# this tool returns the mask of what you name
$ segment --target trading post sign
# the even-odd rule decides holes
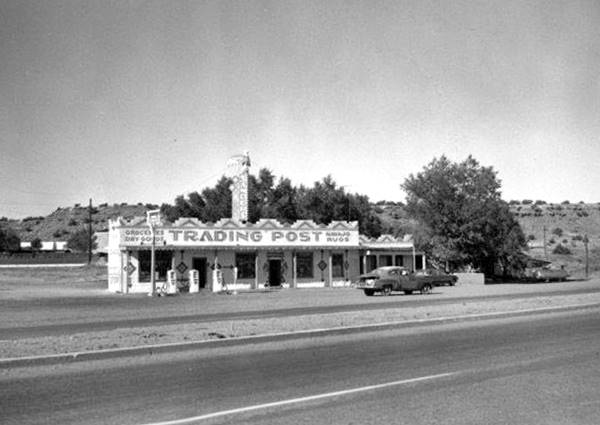
[[[156,245],[207,247],[224,246],[234,247],[239,246],[249,247],[272,246],[305,246],[309,247],[326,246],[355,247],[359,245],[359,230],[342,230],[320,229],[309,230],[287,229],[243,229],[193,228],[160,227],[155,230]],[[148,245],[152,242],[152,235],[150,230],[146,227],[121,228],[120,246],[129,247]]]

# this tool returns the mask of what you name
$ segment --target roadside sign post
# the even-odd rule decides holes
[[[156,289],[155,266],[155,227],[162,223],[160,212],[160,210],[151,210],[147,212],[147,224],[150,229],[152,239],[151,248],[151,287],[151,292],[147,295],[152,296],[156,296]]]

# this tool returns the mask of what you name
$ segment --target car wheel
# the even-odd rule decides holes
[[[406,295],[410,295],[414,292],[411,290],[404,290],[404,292]]]
[[[421,294],[430,294],[432,292],[432,288],[430,284],[427,284],[423,286],[421,290]]]
[[[384,286],[381,291],[381,295],[383,296],[387,296],[391,294],[392,290],[393,289],[389,286]]]
[[[374,294],[374,290],[372,289],[365,289],[364,292],[366,296],[373,296]]]

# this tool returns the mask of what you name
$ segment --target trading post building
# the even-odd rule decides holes
[[[181,218],[173,223],[158,223],[151,229],[144,216],[127,221],[121,218],[109,221],[108,261],[109,291],[127,293],[151,292],[151,253],[154,249],[155,279],[157,287],[170,280],[182,288],[188,287],[192,278],[199,289],[217,292],[223,290],[259,290],[272,287],[297,288],[349,286],[361,274],[380,266],[401,265],[413,270],[426,267],[423,253],[416,253],[411,238],[400,240],[386,234],[374,240],[359,234],[358,222],[334,221],[327,225],[318,224],[310,220],[300,220],[290,224],[284,224],[274,219],[262,219],[255,223],[247,223],[247,170],[250,162],[247,156],[234,157],[238,167],[234,171],[232,191],[233,216],[214,223],[204,223],[195,218]]]

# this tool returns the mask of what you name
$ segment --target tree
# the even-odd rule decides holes
[[[70,236],[67,242],[67,247],[72,250],[76,252],[88,252],[89,242],[89,234],[87,229],[83,228],[74,233]],[[92,234],[92,250],[97,248],[96,236]]]
[[[259,170],[258,176],[249,175],[249,193],[248,198],[249,222],[254,223],[263,218],[274,218],[284,222],[291,223],[299,219],[311,219],[318,223],[327,224],[334,220],[358,221],[361,234],[377,237],[382,233],[382,225],[380,219],[373,213],[367,196],[346,193],[343,187],[337,185],[330,175],[310,188],[303,187],[294,187],[289,179],[281,178],[277,181],[271,170],[264,168]],[[231,179],[222,177],[214,188],[204,188],[201,193],[193,192],[186,197],[182,195],[177,196],[173,205],[163,204],[160,209],[168,221],[173,222],[181,217],[195,217],[205,222],[209,221],[213,222],[231,216]]]
[[[8,227],[0,227],[0,251],[18,251],[20,248],[20,239],[17,234],[12,228]]]
[[[42,247],[42,242],[40,238],[34,238],[31,242],[31,247],[33,251],[37,251],[41,249]]]
[[[346,193],[343,187],[339,187],[330,175],[315,183],[311,189],[301,186],[298,192],[298,209],[300,217],[313,220],[318,223],[328,224],[335,220],[359,222],[359,231],[366,236],[377,237],[381,235],[382,231],[381,221],[373,212],[369,202],[369,198],[365,195],[351,194]]]
[[[461,163],[453,163],[444,156],[428,164],[420,173],[408,177],[402,186],[407,194],[407,213],[420,223],[429,242],[420,247],[436,260],[458,267],[469,265],[479,268],[487,274],[493,274],[496,266],[500,266],[503,270],[520,265],[523,251],[526,247],[525,237],[519,224],[511,212],[508,204],[500,198],[500,183],[492,167],[483,167],[471,156]]]

